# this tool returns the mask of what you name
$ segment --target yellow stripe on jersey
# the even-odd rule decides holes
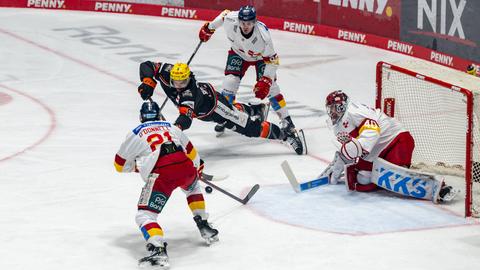
[[[189,153],[187,153],[188,158],[192,160],[192,161],[195,160],[196,156],[197,156],[197,152],[195,148],[192,148],[191,152]]]
[[[123,168],[125,164],[126,160],[117,154],[116,155],[114,161],[114,165],[117,172],[122,172],[123,170]]]
[[[192,142],[189,142],[186,147],[186,150],[188,158],[192,160],[193,161],[194,161],[197,155],[197,152],[195,148],[191,143]]]
[[[375,120],[367,119],[361,127],[359,131],[359,136],[361,135],[363,131],[368,130],[372,130],[380,134],[380,128]]]
[[[118,164],[115,162],[114,161],[114,165],[117,172],[122,172],[123,170],[123,166]]]

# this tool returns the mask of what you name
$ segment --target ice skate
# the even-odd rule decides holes
[[[282,120],[282,128],[281,128],[284,135],[284,136],[283,140],[287,142],[295,151],[298,155],[306,154],[306,150],[305,143],[303,137],[303,133],[302,135],[302,139],[299,135],[299,133],[295,128],[295,126],[292,121],[290,117],[291,116],[289,116]]]
[[[225,130],[225,126],[226,122],[219,124],[216,125],[214,129],[216,133],[216,137],[220,137],[224,134]]]
[[[461,190],[455,189],[451,186],[445,186],[447,185],[443,186],[442,187],[439,194],[439,201],[442,202],[449,202],[453,200],[460,191]]]
[[[214,242],[218,241],[218,230],[211,227],[207,220],[204,220],[198,215],[194,217],[194,220],[200,232],[202,238],[206,240],[207,245],[209,245]]]
[[[170,265],[169,264],[169,260],[166,248],[168,243],[164,243],[163,247],[161,246],[157,247],[150,243],[148,243],[146,247],[147,249],[150,253],[150,255],[143,258],[139,260],[139,266],[143,268],[162,269],[168,269]]]

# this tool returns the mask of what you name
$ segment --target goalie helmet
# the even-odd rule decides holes
[[[238,19],[241,21],[249,21],[256,20],[256,10],[253,6],[247,5],[241,7],[238,13]]]
[[[142,104],[140,111],[140,121],[143,123],[147,121],[154,121],[164,119],[163,115],[161,114],[160,109],[157,103],[153,101],[147,101]]]
[[[341,90],[337,90],[330,93],[326,98],[325,106],[326,108],[327,113],[329,116],[331,120],[333,125],[336,125],[338,121],[342,118],[345,113],[346,112],[349,100],[348,96],[342,91]]]

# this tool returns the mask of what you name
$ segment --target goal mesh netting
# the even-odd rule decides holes
[[[413,155],[413,168],[445,175],[461,175],[465,180],[465,215],[480,217],[480,125],[479,121],[480,111],[480,79],[468,74],[446,68],[432,63],[416,60],[393,64],[381,62],[377,65],[377,102],[376,106],[389,115],[393,116],[401,122],[411,133],[415,140],[415,149]]]

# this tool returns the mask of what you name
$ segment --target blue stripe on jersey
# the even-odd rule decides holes
[[[265,27],[265,28],[268,32],[269,29],[268,28],[263,22],[257,21],[258,23],[264,27]]]
[[[132,131],[135,135],[139,135],[138,134],[143,128],[155,125],[163,126],[167,127],[171,127],[171,125],[169,122],[157,121],[149,122],[151,121],[144,123],[143,123],[138,126],[134,129]]]

